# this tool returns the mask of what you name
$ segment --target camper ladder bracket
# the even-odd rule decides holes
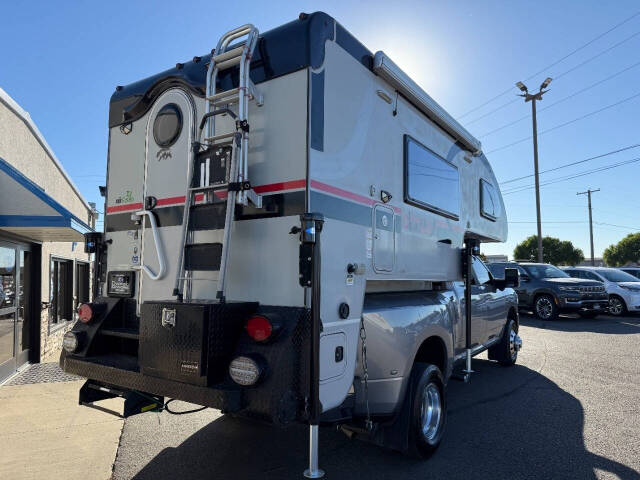
[[[255,101],[258,106],[263,105],[263,95],[249,79],[251,59],[259,37],[259,32],[253,25],[248,24],[232,30],[223,35],[213,51],[206,78],[206,110],[199,124],[198,137],[195,141],[187,173],[188,183],[183,214],[181,244],[173,294],[180,301],[191,298],[192,284],[199,279],[192,275],[193,271],[216,271],[209,262],[206,266],[203,262],[190,263],[190,253],[201,244],[195,237],[197,221],[192,221],[191,214],[202,205],[219,205],[224,218],[223,228],[215,227],[215,231],[222,229],[222,240],[216,243],[220,246],[216,297],[220,302],[224,302],[231,233],[234,221],[236,204],[247,206],[250,202],[258,208],[262,208],[262,199],[252,188],[248,178],[249,122],[249,101]],[[217,91],[219,73],[232,68],[237,69],[237,87],[222,92]],[[233,120],[232,124],[219,117],[229,117]]]

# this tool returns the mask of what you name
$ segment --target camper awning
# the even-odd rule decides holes
[[[76,242],[84,240],[83,234],[92,231],[89,226],[66,209],[50,196],[41,188],[0,157],[0,230],[10,232],[23,237],[38,241]]]

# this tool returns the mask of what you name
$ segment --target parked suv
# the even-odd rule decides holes
[[[566,267],[565,272],[575,278],[597,280],[603,282],[609,297],[609,313],[618,316],[625,314],[627,311],[636,312],[640,311],[640,280],[632,275],[615,268],[593,267]]]
[[[502,278],[505,267],[518,268],[520,275],[520,286],[516,288],[520,309],[531,309],[537,317],[543,320],[554,320],[560,312],[575,312],[586,318],[593,318],[600,313],[605,311],[608,306],[608,296],[601,281],[573,278],[563,271],[553,265],[537,263],[519,263],[504,262],[500,263],[492,263],[487,265],[496,278]]]
[[[640,267],[619,267],[619,271],[620,270],[633,276],[639,279],[640,279]]]

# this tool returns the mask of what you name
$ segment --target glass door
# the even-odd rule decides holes
[[[31,292],[32,255],[28,245],[0,242],[0,381],[15,372],[17,368],[28,361],[31,338],[31,330],[33,311]]]
[[[17,367],[16,360],[16,311],[17,313],[16,300],[17,274],[16,267],[16,248],[7,246],[0,244],[0,379],[5,378],[15,371]]]

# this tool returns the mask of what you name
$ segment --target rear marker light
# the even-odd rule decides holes
[[[77,351],[81,345],[81,337],[80,332],[68,331],[64,336],[62,345],[64,350],[69,353],[73,353]]]
[[[249,336],[254,340],[258,342],[262,342],[268,340],[271,336],[273,332],[273,327],[270,321],[266,317],[259,315],[255,315],[248,319],[246,330]]]
[[[82,304],[78,307],[77,311],[79,320],[84,323],[89,323],[93,316],[93,311],[90,304]]]
[[[262,369],[254,359],[244,356],[240,356],[232,360],[229,366],[229,373],[233,381],[242,386],[250,386],[256,384],[262,373]]]

